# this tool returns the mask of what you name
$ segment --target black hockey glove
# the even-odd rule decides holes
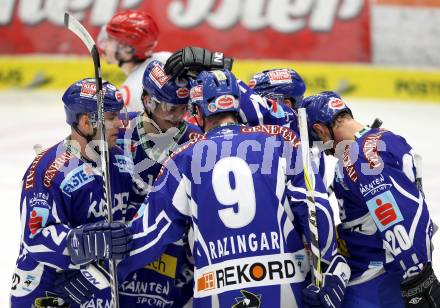
[[[110,287],[109,279],[105,271],[97,266],[91,264],[80,270],[68,270],[60,272],[55,281],[54,291],[68,303],[81,305],[91,300],[95,294],[104,289]]]
[[[440,307],[440,284],[438,280],[433,271],[431,264],[429,262],[424,268],[421,273],[413,277],[408,278],[404,280],[401,284],[401,292],[404,303],[407,308],[431,308]]]
[[[167,61],[164,67],[165,73],[172,76],[173,78],[180,77],[184,77],[188,74],[193,77],[203,70],[224,69],[232,70],[233,59],[225,57],[222,52],[211,52],[210,50],[198,47],[186,47],[173,53]]]

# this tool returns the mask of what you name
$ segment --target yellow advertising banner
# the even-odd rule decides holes
[[[330,90],[335,91],[346,97],[416,101],[426,101],[440,103],[440,70],[415,70],[396,68],[387,68],[368,65],[296,62],[267,60],[235,60],[233,71],[237,77],[246,82],[256,73],[266,69],[287,67],[295,69],[305,80],[307,87],[307,96],[321,91]],[[63,90],[75,81],[82,78],[94,76],[92,60],[87,57],[0,57],[0,90],[14,89]],[[117,85],[121,84],[125,78],[121,70],[117,66],[103,64],[103,77]]]

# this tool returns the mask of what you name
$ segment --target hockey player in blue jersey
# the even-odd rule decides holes
[[[341,223],[338,227],[340,249],[346,256],[352,271],[352,276],[347,289],[345,307],[419,307],[440,307],[440,285],[433,271],[431,263],[432,245],[431,240],[435,227],[430,217],[423,193],[417,186],[414,158],[414,151],[404,138],[387,130],[364,126],[354,119],[351,111],[336,93],[324,92],[304,99],[303,106],[307,109],[309,127],[316,140],[333,143],[327,147],[340,161],[335,177],[334,189],[340,208]]]
[[[295,131],[298,131],[298,120],[297,109],[301,106],[306,88],[305,82],[299,74],[293,69],[286,68],[282,69],[274,69],[268,70],[255,74],[250,80],[247,87],[240,82],[242,92],[241,99],[241,114],[244,113],[247,120],[250,125],[255,125],[255,122],[261,122],[264,124],[275,124],[285,126]],[[325,161],[324,156],[317,147],[312,145],[311,152],[313,162],[324,182],[326,188],[329,186],[325,177]],[[254,98],[256,92],[260,98]],[[261,103],[262,97],[266,103]]]
[[[104,292],[109,292],[107,277],[93,264],[79,271],[80,266],[110,258],[121,259],[129,247],[130,235],[122,222],[132,218],[144,199],[133,190],[131,178],[132,166],[129,159],[123,156],[122,150],[114,146],[121,121],[117,118],[123,105],[122,96],[113,85],[107,82],[103,84],[106,127],[110,152],[110,175],[114,220],[120,222],[109,224],[104,222],[103,180],[101,175],[99,154],[95,148],[100,137],[97,128],[96,88],[94,79],[83,79],[70,86],[63,96],[67,124],[71,125],[71,134],[66,139],[37,155],[23,177],[20,205],[22,232],[20,251],[17,261],[11,289],[11,307],[79,307],[74,303],[88,299],[86,294]]]
[[[183,116],[187,110],[189,99],[189,82],[182,78],[174,79],[164,73],[162,63],[154,60],[148,64],[143,76],[143,92],[142,99],[145,111],[137,115],[131,120],[130,124],[119,137],[119,141],[125,149],[127,155],[132,157],[134,164],[134,172],[138,179],[146,183],[150,189],[164,162],[174,150],[186,143],[192,138],[202,133],[198,127],[184,121]],[[192,298],[192,287],[193,265],[186,237],[173,244],[169,245],[166,251],[154,262],[141,269],[130,274],[120,287],[120,306],[153,307],[181,307]]]
[[[303,240],[308,236],[308,224],[303,170],[294,171],[297,152],[300,142],[296,134],[288,128],[273,125],[252,127],[239,125],[237,121],[240,93],[234,76],[228,71],[201,72],[192,83],[191,99],[202,120],[201,125],[206,134],[180,148],[168,159],[143,207],[132,224],[134,234],[133,249],[128,257],[119,264],[118,271],[120,280],[134,269],[142,267],[158,257],[169,244],[179,239],[185,231],[188,218],[191,222],[191,245],[195,262],[194,307],[244,307],[245,303],[265,307],[303,307],[302,291],[308,286],[309,263]],[[339,307],[343,298],[345,283],[349,276],[349,269],[341,256],[335,254],[335,233],[333,227],[332,214],[322,182],[317,177],[316,186],[317,214],[322,258],[328,265],[322,289],[310,288],[305,299],[307,306],[326,307]]]
[[[185,143],[193,136],[201,133],[201,130],[196,126],[186,122],[183,119],[183,115],[187,112],[189,100],[189,83],[187,79],[181,78],[174,79],[165,74],[162,63],[156,60],[152,60],[148,65],[143,76],[143,90],[142,99],[145,111],[134,115],[134,117],[130,122],[129,127],[123,130],[119,135],[118,143],[123,147],[127,155],[133,158],[135,172],[146,183],[151,186],[158,173],[164,160],[180,145]]]
[[[275,69],[265,70],[256,74],[249,80],[248,85],[261,96],[268,98],[284,105],[292,109],[296,110],[301,106],[306,88],[305,83],[299,73],[292,69],[288,68],[282,68],[280,69]]]

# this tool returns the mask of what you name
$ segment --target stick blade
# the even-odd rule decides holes
[[[90,53],[92,53],[92,51],[95,46],[95,42],[91,36],[81,23],[73,16],[66,12],[65,11],[64,19],[64,23],[67,28],[78,36],[81,40],[86,46]]]

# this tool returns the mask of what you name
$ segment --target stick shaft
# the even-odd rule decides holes
[[[91,36],[81,23],[68,13],[65,13],[65,17],[64,21],[67,28],[77,35],[88,49],[92,57],[94,65],[95,73],[96,90],[98,117],[98,129],[100,133],[100,150],[101,166],[103,181],[103,189],[104,209],[106,213],[106,218],[109,223],[113,221],[112,211],[113,207],[112,202],[112,196],[110,183],[109,160],[109,152],[106,133],[104,111],[104,101],[102,76],[99,53],[95,43]],[[118,294],[116,262],[110,259],[109,262],[109,268],[111,291],[111,307],[115,308],[119,308],[119,294]]]

